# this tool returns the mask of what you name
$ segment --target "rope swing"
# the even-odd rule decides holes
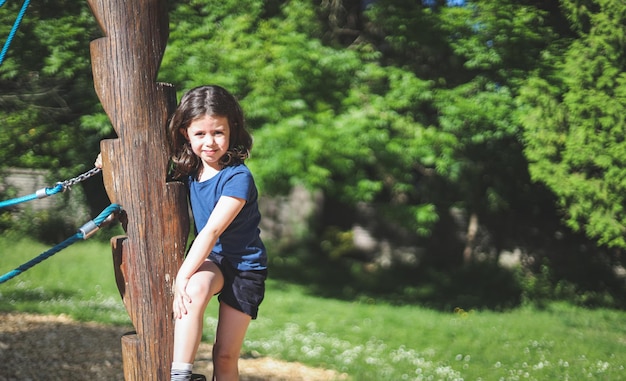
[[[76,242],[82,240],[86,240],[99,230],[101,226],[105,225],[113,221],[115,217],[121,210],[121,206],[116,204],[112,204],[105,209],[94,219],[85,224],[72,236],[48,250],[38,256],[1,276],[0,277],[0,284],[4,283],[36,265]]]
[[[1,66],[8,51],[10,45],[25,14],[27,8],[31,0],[25,0],[19,13],[17,17],[1,51],[0,52],[0,66]],[[0,8],[5,4],[7,0],[0,0]]]
[[[101,168],[93,168],[93,169],[76,177],[62,182],[58,182],[55,187],[48,187],[37,190],[35,193],[28,195],[4,201],[0,202],[0,209],[10,206],[25,202],[43,198],[71,189],[72,186],[89,178],[100,172]]]
[[[87,239],[97,232],[102,226],[110,223],[121,210],[120,206],[116,204],[111,204],[94,219],[85,224],[72,236],[36,257],[4,275],[0,276],[0,284],[4,283],[36,265],[69,246],[78,241]],[[0,209],[6,207],[33,200],[50,196],[64,191],[71,188],[72,186],[89,178],[100,172],[100,168],[95,168],[76,177],[62,182],[58,182],[55,187],[43,188],[30,195],[20,197],[0,202]]]

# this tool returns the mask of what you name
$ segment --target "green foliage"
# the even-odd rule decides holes
[[[413,147],[426,147],[418,154],[418,168],[425,176],[419,191],[420,202],[436,204],[438,215],[446,214],[451,204],[478,216],[481,225],[487,226],[496,241],[509,241],[506,245],[523,245],[521,234],[514,238],[501,227],[510,224],[518,224],[524,219],[540,218],[529,209],[519,206],[536,203],[536,193],[541,190],[530,182],[520,140],[521,127],[513,112],[516,108],[515,98],[523,78],[537,66],[537,59],[554,34],[547,20],[547,12],[522,2],[479,2],[463,7],[444,7],[425,9],[407,2],[390,0],[377,3],[369,14],[376,24],[385,29],[386,41],[393,49],[393,60],[405,59],[394,63],[430,79],[430,102],[423,102],[417,112],[428,129],[428,138],[409,140]],[[512,216],[514,210],[522,215]],[[411,99],[405,92],[404,99]],[[409,52],[402,56],[401,51]]]
[[[49,244],[56,244],[61,242],[76,233],[77,229],[69,223],[67,216],[62,213],[58,210],[48,210],[38,211],[28,210],[18,216],[20,217],[15,219],[8,229],[9,232],[17,236],[25,236],[32,237],[41,242]]]
[[[524,188],[526,176],[519,176],[513,180],[506,175],[511,172],[523,174],[526,163],[520,153],[522,147],[517,143],[518,127],[511,118],[510,111],[513,107],[513,100],[509,88],[501,87],[477,77],[474,81],[450,90],[444,90],[438,94],[437,105],[440,111],[439,122],[441,126],[440,136],[447,134],[441,145],[442,149],[438,156],[437,171],[458,187],[458,201],[471,210],[476,210],[483,214],[508,210],[512,194]]]
[[[367,21],[371,23],[372,27],[365,30],[364,34],[375,46],[379,54],[379,59],[384,66],[393,66],[406,68],[421,78],[428,79],[439,79],[449,81],[458,81],[457,76],[464,77],[464,73],[459,71],[462,65],[458,57],[454,56],[450,45],[450,34],[445,32],[440,13],[432,12],[429,8],[422,6],[421,2],[401,0],[381,0],[373,3],[366,13]]]
[[[86,3],[74,4],[71,0],[52,3],[37,3],[30,5],[6,58],[0,70],[0,122],[3,126],[3,133],[0,139],[0,162],[5,166],[54,169],[67,176],[85,168],[85,162],[92,163],[102,135],[94,134],[79,123],[81,117],[97,110],[97,103],[91,79],[88,43],[96,34],[95,22]],[[8,29],[17,13],[18,2],[8,2],[0,15],[0,35],[8,34]]]
[[[554,33],[547,21],[547,12],[533,4],[526,5],[525,2],[513,1],[496,2],[484,1],[474,3],[470,6],[444,8],[443,13],[444,27],[453,37],[449,39],[453,51],[464,59],[464,67],[475,73],[486,76],[497,82],[516,84],[530,70],[536,65],[535,61],[545,47],[548,42],[554,39]]]
[[[626,304],[624,297],[625,285],[612,273],[610,265],[602,264],[597,256],[591,257],[575,258],[575,260],[582,262],[579,266],[584,273],[577,273],[576,265],[552,264],[548,259],[544,259],[539,267],[534,272],[530,269],[520,267],[515,269],[515,278],[521,290],[523,303],[542,309],[557,301],[566,301],[574,305],[589,308],[623,308]]]
[[[551,276],[549,264],[545,263],[540,266],[540,270],[535,274],[525,271],[521,268],[517,269],[517,277],[523,291],[523,298],[525,303],[533,304],[535,307],[544,308],[555,299],[555,290],[553,286],[554,281]]]
[[[546,183],[558,197],[560,205],[564,209],[568,226],[577,231],[584,231],[588,236],[609,247],[626,248],[626,214],[624,210],[626,189],[624,165],[626,161],[624,136],[625,132],[626,86],[626,63],[624,52],[626,41],[623,24],[626,19],[626,5],[621,2],[611,1],[584,2],[574,7],[578,2],[564,1],[564,8],[570,11],[568,15],[581,36],[569,45],[560,62],[552,64],[550,76],[536,76],[529,79],[520,97],[526,147],[526,154],[530,161],[530,172],[535,180]]]
[[[0,233],[9,234],[13,237],[29,237],[39,242],[47,244],[57,244],[75,234],[81,226],[95,216],[89,216],[85,209],[85,196],[81,187],[75,187],[70,191],[52,196],[50,206],[44,209],[36,208],[37,200],[6,209],[4,213],[0,214]],[[6,200],[16,196],[12,188],[8,188]]]

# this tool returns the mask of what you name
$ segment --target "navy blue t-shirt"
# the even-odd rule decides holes
[[[238,269],[242,271],[267,269],[267,257],[266,250],[260,236],[259,222],[261,217],[258,207],[258,192],[251,173],[244,164],[232,166],[228,166],[219,171],[214,177],[202,182],[198,182],[195,176],[189,176],[188,181],[190,202],[195,223],[196,235],[205,226],[212,212],[221,196],[230,196],[246,200],[243,208],[218,239],[211,253],[221,254]]]

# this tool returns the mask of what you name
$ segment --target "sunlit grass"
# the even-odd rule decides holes
[[[258,319],[251,324],[244,346],[244,355],[267,356],[335,370],[359,381],[378,380],[626,380],[626,312],[611,310],[590,310],[559,303],[551,304],[545,310],[523,307],[507,312],[465,311],[462,305],[451,311],[436,311],[414,306],[392,306],[378,300],[341,301],[311,295],[307,288],[271,279]],[[6,283],[0,285],[0,310],[58,314],[64,313],[78,319],[118,324],[129,324],[114,281],[110,249],[107,243],[88,241],[76,244]],[[27,241],[15,241],[0,237],[0,272],[4,273],[45,250],[45,246]],[[205,340],[211,342],[216,325],[217,305],[214,300],[206,313]]]
[[[272,295],[275,290],[271,289],[262,316],[251,326],[245,348],[249,351],[332,368],[350,375],[356,380],[563,380],[600,379],[613,380],[626,379],[624,368],[626,361],[626,326],[623,312],[602,310],[591,311],[556,303],[545,311],[523,308],[504,313],[458,310],[446,312],[437,312],[412,306],[396,307],[383,304],[369,304],[342,302],[306,296],[306,291],[295,288]]]
[[[129,319],[115,284],[111,250],[107,244],[96,241],[77,242],[17,276],[0,285],[0,311],[23,311],[56,314],[68,314],[81,321],[98,321],[117,324],[129,324]],[[53,247],[27,240],[16,240],[0,236],[0,273],[5,274]]]

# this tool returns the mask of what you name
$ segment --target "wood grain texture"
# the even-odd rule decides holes
[[[115,237],[112,241],[116,280],[125,306],[136,330],[136,334],[126,335],[121,340],[125,380],[169,380],[173,341],[172,301],[175,276],[184,256],[189,226],[186,192],[183,184],[166,182],[168,159],[166,124],[176,105],[175,89],[170,85],[155,82],[168,37],[168,18],[166,0],[87,0],[105,36],[91,42],[92,67],[96,92],[119,138],[101,142],[105,188],[112,202],[120,204],[126,215],[126,237]]]

